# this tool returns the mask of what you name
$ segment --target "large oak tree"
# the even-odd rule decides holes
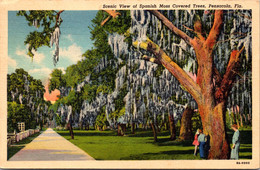
[[[155,10],[150,10],[150,12],[163,22],[163,24],[171,30],[174,34],[178,36],[194,49],[196,56],[198,66],[197,73],[197,80],[195,81],[176,63],[156,44],[148,38],[142,42],[134,42],[133,45],[153,53],[156,57],[156,61],[160,63],[176,77],[182,86],[191,94],[198,104],[198,108],[201,118],[204,132],[210,136],[210,148],[209,159],[229,159],[230,152],[230,148],[226,133],[225,120],[226,106],[229,93],[231,89],[240,65],[241,55],[240,55],[243,51],[244,47],[237,50],[233,50],[230,54],[230,56],[226,71],[222,77],[214,65],[213,58],[213,52],[222,28],[223,22],[223,10],[216,10],[214,14],[214,23],[207,37],[203,35],[204,32],[201,21],[199,19],[194,22],[194,31],[196,35],[194,38],[189,37],[186,33],[180,30],[161,13]]]

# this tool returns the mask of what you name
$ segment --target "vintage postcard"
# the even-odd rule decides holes
[[[39,1],[25,0],[0,0],[0,45],[1,49],[0,66],[1,91],[0,124],[1,128],[0,137],[0,168],[51,168],[104,169],[202,169],[206,168],[225,169],[259,169],[259,0],[233,1],[224,0],[216,1],[169,1],[141,0],[111,1],[77,0],[73,1],[57,0],[43,0]]]

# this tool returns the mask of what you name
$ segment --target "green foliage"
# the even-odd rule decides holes
[[[55,120],[58,126],[63,126],[64,125],[64,121],[63,123],[61,117],[57,114],[56,113]]]
[[[59,89],[62,87],[65,87],[66,83],[64,75],[62,72],[62,70],[58,69],[54,69],[50,75],[51,77],[49,84],[49,90],[54,91],[52,90]]]
[[[48,112],[54,111],[52,112],[56,113],[57,112],[59,105],[60,107],[61,101],[62,100],[58,100],[48,108]]]
[[[32,129],[36,129],[37,125],[37,124],[36,120],[31,120],[33,121],[29,121],[29,128]]]
[[[39,91],[43,94],[45,92],[44,87],[42,84],[41,80],[37,80],[28,74],[28,72],[24,71],[25,70],[21,68],[15,70],[15,73],[9,74],[7,76],[7,84],[8,88],[7,89],[8,97],[8,101],[12,102],[11,92],[17,92],[17,90],[19,94],[23,94],[23,97],[25,97],[28,95],[36,97],[36,92],[40,92]],[[25,86],[26,84],[29,85],[29,92],[26,91]],[[28,81],[26,83],[25,77],[26,76]],[[36,100],[41,100],[44,98],[39,98]],[[18,102],[18,98],[16,98],[15,101]]]
[[[160,74],[162,74],[164,69],[165,69],[163,65],[158,65],[157,70],[155,72],[155,77],[158,77],[162,75]]]
[[[120,91],[118,96],[117,97],[114,102],[115,104],[115,111],[109,115],[111,119],[115,118],[115,120],[116,120],[122,116],[124,113],[125,115],[125,104],[124,100],[123,100],[126,94],[127,94],[127,90],[126,89],[127,85],[125,82],[124,84]]]
[[[26,122],[28,123],[28,120],[30,115],[28,114],[27,113],[27,109],[24,105],[20,104],[18,104],[15,102],[8,102],[8,132],[13,132],[14,130],[18,131],[18,128],[17,123],[20,122]],[[25,126],[28,130],[28,124],[24,124],[26,125]]]
[[[83,99],[89,101],[89,102],[93,100],[96,96],[96,92],[98,88],[98,87],[99,86],[95,85],[88,84],[84,86],[82,95]]]
[[[111,50],[108,44],[108,36],[107,31],[108,33],[112,33],[116,32],[120,34],[124,34],[130,27],[131,22],[130,11],[128,10],[119,10],[120,15],[116,18],[115,19],[113,18],[108,21],[107,22],[105,25],[101,26],[102,21],[104,21],[109,15],[107,12],[103,11],[98,11],[97,15],[96,16],[92,21],[93,25],[93,28],[91,28],[92,40],[95,40],[94,45],[97,49],[98,49],[104,54],[112,53],[111,52]]]
[[[120,119],[121,116],[125,115],[125,107],[122,107],[120,110],[118,109],[110,114],[109,115],[110,119],[116,118],[114,119],[116,120]]]
[[[176,132],[180,132],[181,124],[181,119],[179,119],[176,124]]]
[[[37,123],[37,118],[40,122],[40,120],[45,120],[48,115],[42,111],[45,104],[48,106],[51,104],[43,100],[43,95],[45,91],[43,86],[41,80],[37,80],[35,79],[27,73],[24,69],[20,68],[21,69],[16,69],[15,72],[7,75],[7,90],[8,112],[8,117],[7,122],[8,128],[8,132],[12,132],[14,130],[18,130],[17,127],[17,123],[20,122],[25,122],[25,127],[26,129],[31,128],[35,128]],[[31,108],[29,108],[29,98],[31,98],[31,101],[35,104],[34,106],[34,110],[31,111]],[[40,115],[36,116],[36,107],[37,109],[39,105],[40,110],[39,111]],[[18,95],[22,95],[23,99],[22,102],[23,104],[20,103]],[[16,95],[13,100],[12,93],[16,93]],[[29,86],[29,89],[26,89],[25,86]]]
[[[24,76],[27,76],[29,81],[31,81],[33,82],[31,83],[32,85],[35,81],[35,80],[33,81],[31,80],[33,80],[24,69],[20,68],[22,69],[17,69],[16,68],[15,73],[9,74],[7,76],[7,84],[8,90],[7,88],[8,97],[8,101],[12,101],[11,92],[11,91],[16,92],[18,91],[19,92],[23,94],[25,94],[27,93],[24,88],[25,83]]]
[[[228,113],[230,112],[226,112],[226,116],[225,114],[226,118],[226,127],[230,129],[232,125],[231,122],[232,121],[235,119],[231,116],[233,115]]]
[[[98,86],[96,93],[99,94],[100,93],[107,94],[113,91],[112,90],[109,86],[108,86],[101,84],[103,85]]]
[[[157,115],[156,118],[156,122],[159,127],[160,125],[160,128],[162,128],[164,121],[162,118],[162,115]],[[164,113],[163,113],[167,118],[168,114]]]
[[[98,115],[95,122],[96,126],[103,127],[103,126],[107,126],[108,125],[108,121],[107,120],[104,112],[102,112],[102,113]]]
[[[37,27],[38,29],[41,25],[41,28],[43,28],[36,31],[30,32],[27,36],[25,41],[24,42],[25,45],[29,45],[28,50],[28,55],[31,57],[35,56],[34,55],[32,50],[38,51],[37,50],[39,47],[46,46],[50,47],[50,41],[51,35],[57,25],[55,24],[54,24],[56,20],[56,13],[58,12],[51,10],[31,10],[29,11],[21,11],[17,12],[17,16],[24,16],[27,21],[29,26],[34,26],[33,23],[37,22]]]
[[[79,61],[77,64],[71,65],[70,66],[66,68],[66,72],[64,76],[65,78],[66,83],[68,87],[72,87],[72,88],[76,87],[76,85],[84,80],[84,75],[87,73],[84,73],[78,65],[80,65]]]
[[[193,116],[191,120],[192,120],[192,131],[195,132],[196,132],[197,129],[202,129],[202,125],[201,118],[199,114],[199,112],[194,112]]]

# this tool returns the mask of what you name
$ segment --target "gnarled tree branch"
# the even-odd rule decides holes
[[[133,41],[133,46],[137,48],[138,47],[153,53],[164,67],[170,71],[173,75],[187,90],[193,97],[197,102],[197,103],[201,103],[201,90],[200,88],[187,73],[174,62],[171,59],[159,46],[149,39],[147,38],[148,39],[144,42],[139,43],[138,41],[134,42]]]
[[[112,18],[111,17],[115,18],[119,16],[120,15],[122,15],[118,12],[115,11],[117,10],[103,10],[106,12],[111,16],[108,16],[103,22],[102,20],[101,26],[102,26],[108,21]]]
[[[103,10],[105,11],[111,16],[114,18],[119,17],[117,16],[122,15],[120,13],[115,10]]]
[[[107,21],[111,19],[111,16],[108,16],[105,20],[101,22],[101,26],[103,26]]]
[[[206,43],[209,50],[212,51],[214,46],[216,43],[218,37],[220,33],[223,22],[223,11],[221,10],[216,10],[214,16],[214,21],[213,26],[210,31],[209,36],[207,38],[205,43]]]
[[[56,16],[56,20],[55,27],[58,25],[59,19],[61,13],[65,11],[63,10],[59,10],[61,11],[57,12]],[[59,24],[60,24],[60,23],[59,22]]]
[[[181,37],[179,38],[182,38],[187,44],[191,45],[190,41],[193,39],[187,35],[187,34],[180,30],[171,23],[173,22],[171,22],[162,14],[157,10],[147,10],[150,12],[161,20],[164,24],[166,26],[177,35]]]
[[[215,98],[217,102],[218,103],[222,101],[227,97],[232,87],[232,85],[235,80],[236,73],[240,65],[240,55],[243,51],[245,47],[243,46],[239,51],[237,50],[232,51],[230,57],[228,65],[225,73],[221,82],[221,83],[220,87],[216,90],[215,94]]]
[[[213,66],[213,78],[215,82],[215,87],[218,88],[220,87],[222,80],[222,78],[219,72],[215,66]]]

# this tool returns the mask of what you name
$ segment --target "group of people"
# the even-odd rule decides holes
[[[192,144],[195,145],[194,154],[196,157],[198,148],[199,146],[199,151],[201,159],[202,158],[206,158],[208,154],[209,148],[209,136],[204,134],[202,129],[198,129],[195,135],[194,140]]]
[[[195,157],[197,154],[198,147],[199,147],[199,151],[201,159],[202,158],[207,158],[210,147],[210,139],[209,135],[206,135],[204,134],[202,129],[198,129],[195,135],[193,143],[191,143],[195,146],[194,153]],[[232,138],[232,146],[231,155],[230,159],[238,159],[239,157],[240,138],[240,134],[238,128],[239,127],[235,124],[230,127],[234,130],[234,134]]]

